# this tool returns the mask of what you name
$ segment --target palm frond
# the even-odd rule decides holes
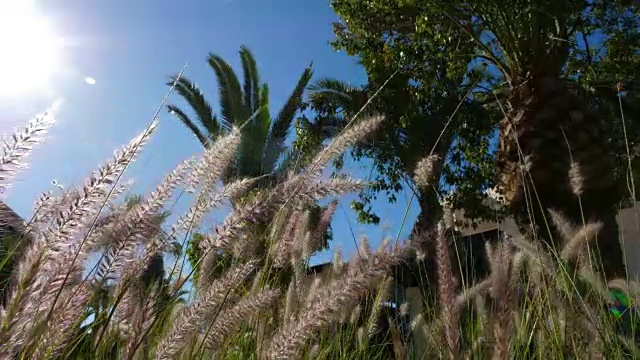
[[[277,117],[273,122],[266,141],[263,164],[268,168],[273,168],[281,154],[282,149],[282,145],[285,141],[292,123],[296,114],[300,110],[303,100],[304,92],[313,74],[311,63],[303,72],[300,77],[295,88]]]
[[[260,105],[260,81],[255,58],[249,49],[245,46],[241,46],[240,53],[243,68],[244,78],[244,104],[248,109],[251,114],[256,111]]]
[[[260,102],[257,114],[252,121],[247,124],[242,130],[243,139],[240,148],[240,164],[239,169],[242,176],[254,177],[264,175],[264,172],[270,172],[271,168],[263,166],[262,160],[267,136],[271,123],[271,119],[269,111],[269,88],[267,84],[263,84],[260,93]]]
[[[310,92],[309,97],[310,104],[317,110],[326,111],[331,108],[335,111],[340,110],[348,116],[351,116],[358,112],[358,110],[364,106],[367,97],[365,89],[352,86],[348,83],[343,81],[331,78],[324,78],[319,80],[309,87]]]
[[[322,78],[318,80],[313,84],[308,87],[308,88],[311,93],[320,92],[334,92],[340,94],[348,94],[355,89],[349,83],[333,78],[326,77],[328,78]]]
[[[230,124],[239,124],[246,120],[251,115],[243,113],[242,100],[242,90],[237,76],[229,64],[219,56],[210,52],[208,60],[209,64],[216,74],[219,88],[219,98],[221,110],[221,119]]]
[[[174,105],[168,105],[169,112],[173,115],[185,125],[196,137],[205,147],[208,141],[208,137],[204,135],[200,128],[184,113],[181,109]]]
[[[186,101],[196,114],[199,122],[208,132],[208,137],[214,137],[218,135],[220,128],[211,106],[198,86],[186,77],[181,77],[176,81],[176,76],[171,76],[172,81],[166,84],[171,85],[175,84],[175,91]]]

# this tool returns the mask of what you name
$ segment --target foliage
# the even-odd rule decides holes
[[[176,84],[176,91],[187,103],[196,117],[196,121],[190,118],[185,111],[175,105],[168,105],[168,110],[191,131],[205,147],[218,137],[228,132],[230,126],[234,125],[241,128],[242,139],[237,160],[232,163],[233,169],[223,179],[223,183],[228,183],[232,180],[246,178],[261,178],[256,181],[257,186],[262,189],[272,187],[275,177],[284,175],[288,171],[302,167],[297,154],[288,149],[284,144],[296,115],[304,109],[303,94],[312,76],[311,65],[303,71],[294,89],[277,116],[271,117],[269,106],[269,87],[261,83],[255,59],[247,47],[243,46],[239,50],[244,76],[244,81],[241,87],[238,77],[229,64],[219,56],[214,54],[209,55],[208,63],[217,76],[220,104],[220,113],[216,114],[204,94],[194,82],[186,78],[172,78]],[[194,248],[198,242],[197,233],[189,240],[187,249],[191,265],[195,268],[194,257],[199,250]],[[317,207],[313,213],[318,215],[322,208]],[[221,255],[226,259],[229,255]]]
[[[254,59],[245,47],[240,52],[245,79],[242,84],[226,62],[212,54],[208,60],[219,81],[220,113],[215,115],[200,90],[188,80],[177,79],[175,88],[195,113],[194,121],[176,106],[169,108],[204,145],[203,156],[177,166],[151,193],[117,202],[126,185],[118,180],[155,131],[156,121],[88,178],[84,186],[57,196],[44,193],[24,231],[32,241],[20,257],[6,256],[0,267],[3,276],[11,275],[5,303],[0,306],[0,358],[152,359],[207,358],[243,359],[566,358],[620,359],[639,356],[637,328],[640,285],[622,278],[604,282],[590,243],[597,239],[602,223],[564,220],[564,214],[548,210],[551,226],[561,230],[557,252],[546,248],[528,234],[505,234],[505,242],[489,242],[483,255],[491,271],[477,280],[464,272],[459,234],[434,208],[440,191],[457,188],[451,202],[473,216],[488,215],[481,201],[486,188],[494,186],[493,130],[503,114],[495,99],[513,104],[514,86],[531,63],[549,62],[547,70],[560,73],[569,91],[598,112],[618,175],[629,174],[638,160],[637,95],[638,42],[637,9],[630,1],[426,1],[338,0],[332,4],[345,23],[336,26],[337,47],[359,57],[369,76],[368,84],[358,88],[336,80],[319,79],[307,100],[314,118],[298,117],[295,146],[284,149],[283,140],[297,114],[308,105],[300,102],[307,81],[303,75],[290,101],[273,122],[268,112],[268,87],[260,83]],[[364,221],[377,222],[369,203],[382,191],[392,201],[403,183],[411,184],[419,162],[433,152],[447,159],[444,167],[436,169],[434,189],[414,188],[423,211],[417,225],[427,223],[429,232],[416,231],[410,243],[384,243],[374,252],[363,237],[357,257],[344,263],[339,251],[330,265],[309,268],[309,256],[326,245],[335,202],[320,208],[321,199],[359,191],[362,201],[354,205]],[[50,124],[36,123],[8,140],[0,164],[0,188],[24,165],[30,148]],[[347,148],[356,159],[374,159],[372,186],[346,176],[323,177],[331,161],[339,171]],[[163,254],[175,251],[174,240],[189,236],[191,245],[184,255],[196,270],[184,276],[177,265],[166,275]],[[438,289],[436,301],[404,297],[405,274],[422,283],[434,276]],[[197,190],[196,200],[187,194],[181,201],[195,200],[172,226],[163,227],[172,196],[184,189]],[[222,223],[210,232],[191,233],[214,208],[225,202],[233,206]],[[561,36],[565,31],[537,9],[544,4],[546,12],[564,16],[576,36],[551,39],[545,31],[525,33],[528,26],[538,26]],[[433,268],[422,261],[425,243],[433,244]],[[259,186],[235,193],[229,189],[251,183]],[[622,177],[621,187],[635,193],[633,183]],[[489,28],[495,37],[481,37]],[[631,113],[620,121],[620,110]],[[550,181],[566,182],[564,175]]]
[[[255,177],[287,171],[278,167],[278,161],[286,150],[283,146],[296,115],[301,110],[303,93],[312,76],[311,65],[302,72],[294,89],[277,116],[272,117],[269,111],[269,87],[265,84],[261,83],[255,59],[248,47],[242,46],[239,51],[244,75],[242,87],[237,75],[228,63],[218,55],[209,53],[208,63],[217,76],[220,104],[220,113],[216,114],[200,88],[192,81],[187,78],[174,76],[168,85],[175,86],[176,91],[185,101],[196,117],[194,121],[186,111],[175,105],[169,105],[167,110],[188,128],[205,147],[220,136],[228,132],[232,126],[240,127],[243,138],[238,157],[227,180],[248,177]]]
[[[471,160],[483,160],[489,156],[492,114],[475,104],[469,93],[485,77],[479,69],[467,70],[472,57],[463,55],[474,48],[467,37],[457,34],[452,28],[432,29],[423,24],[425,9],[415,4],[386,2],[333,1],[332,5],[342,20],[333,26],[338,38],[333,45],[357,57],[367,71],[369,82],[365,87],[357,88],[333,79],[321,79],[313,88],[309,102],[316,115],[312,122],[317,127],[342,128],[369,100],[365,113],[383,113],[389,120],[373,142],[356,149],[353,154],[356,159],[371,158],[374,162],[372,186],[361,194],[360,201],[352,204],[362,222],[376,222],[380,219],[371,211],[370,202],[383,192],[391,203],[396,200],[396,193],[407,183],[424,205],[421,198],[435,196],[429,189],[417,189],[412,185],[416,163],[431,153],[450,158],[449,164],[442,169],[442,182],[435,184],[437,193],[452,186],[459,190],[454,201],[459,205],[482,214],[482,204],[476,201],[491,184],[492,167],[483,162],[471,164]],[[440,170],[434,177],[440,179]]]
[[[162,252],[172,248],[171,242],[189,230],[191,219],[200,219],[217,204],[202,204],[197,196],[190,209],[165,231],[159,226],[166,217],[165,206],[179,188],[197,186],[209,197],[217,190],[207,186],[210,176],[221,177],[224,166],[233,161],[236,149],[241,143],[237,129],[215,141],[200,159],[179,164],[150,194],[128,198],[120,204],[116,200],[126,187],[118,182],[127,166],[147,142],[157,126],[156,120],[89,178],[81,190],[72,189],[57,197],[46,195],[36,205],[36,212],[25,231],[37,239],[21,259],[15,275],[18,286],[9,290],[8,303],[4,305],[0,336],[5,345],[0,350],[3,357],[50,358],[123,358],[178,358],[183,352],[186,356],[234,354],[244,350],[226,342],[238,338],[236,345],[252,347],[252,353],[271,358],[293,358],[306,351],[315,334],[322,334],[333,318],[368,296],[385,277],[388,271],[407,254],[405,248],[384,246],[379,251],[362,253],[370,260],[360,259],[349,265],[350,271],[337,271],[321,285],[306,275],[306,262],[327,232],[310,221],[308,205],[328,196],[337,195],[363,187],[359,181],[343,177],[326,181],[321,175],[326,163],[365,136],[381,120],[374,118],[354,132],[346,132],[338,142],[320,150],[330,158],[321,157],[314,161],[315,167],[280,178],[272,189],[255,191],[252,196],[241,199],[216,234],[203,234],[199,241],[201,276],[211,276],[211,255],[220,250],[233,255],[234,262],[215,279],[194,284],[198,290],[189,304],[182,302],[183,287],[191,276],[179,277],[173,270],[167,278],[151,268],[163,270]],[[285,228],[267,222],[272,241],[264,248],[254,246],[255,229],[265,226],[265,218],[285,221]],[[293,277],[279,276],[292,263]],[[323,210],[320,226],[328,226],[329,219]],[[284,208],[291,212],[288,217],[277,216]],[[286,295],[278,288],[283,286],[292,290]],[[92,255],[100,255],[92,268]],[[304,301],[310,308],[298,306]],[[315,284],[313,291],[306,287]]]
[[[5,346],[1,348],[3,357],[101,359],[202,358],[335,359],[391,359],[465,356],[501,358],[551,357],[561,354],[566,357],[596,356],[615,359],[637,354],[633,306],[638,300],[638,286],[619,278],[605,285],[589,265],[586,243],[597,232],[598,224],[579,225],[568,223],[558,213],[552,218],[566,229],[564,250],[554,255],[519,234],[497,247],[488,246],[487,256],[491,264],[491,273],[477,284],[455,283],[455,265],[447,259],[455,258],[455,232],[442,225],[433,239],[420,238],[415,241],[436,241],[440,303],[433,309],[407,308],[406,299],[393,290],[401,283],[392,277],[416,255],[412,246],[384,244],[372,252],[366,238],[361,239],[359,256],[346,263],[338,256],[331,265],[314,274],[306,265],[310,251],[298,251],[309,247],[314,229],[304,216],[304,205],[328,195],[358,189],[357,182],[346,178],[323,179],[321,175],[331,159],[314,160],[320,171],[309,168],[281,179],[273,188],[260,191],[236,204],[217,232],[198,237],[202,251],[197,262],[208,277],[207,256],[215,249],[233,250],[235,261],[211,282],[196,282],[192,301],[182,302],[183,286],[191,278],[162,277],[148,283],[141,277],[169,242],[185,231],[179,220],[170,228],[168,238],[159,233],[157,219],[174,192],[185,186],[197,168],[192,162],[171,172],[152,193],[118,204],[116,195],[124,190],[116,180],[124,169],[114,164],[129,163],[144,144],[153,131],[146,130],[96,174],[88,182],[91,186],[40,202],[36,209],[49,215],[31,218],[29,234],[49,234],[53,247],[41,240],[34,243],[16,269],[20,286],[10,291],[0,330]],[[66,252],[81,243],[92,245],[103,244],[103,235],[110,239],[107,245],[86,247],[110,260],[103,264],[116,271],[92,272],[88,254],[77,253],[83,265],[76,268]],[[376,121],[367,120],[355,131],[346,130],[320,152],[337,155],[365,137],[362,130],[373,131]],[[253,247],[254,227],[261,227],[264,217],[277,220],[267,225],[273,234],[268,249]],[[610,316],[610,290],[625,294],[630,301],[621,316]],[[277,276],[283,263],[295,263],[293,276],[285,283],[286,292],[278,291]],[[229,135],[218,140],[209,151],[227,149]],[[273,216],[285,207],[292,211],[283,217]],[[68,270],[71,281],[54,281],[63,278]],[[59,303],[50,296],[59,290]],[[106,287],[85,286],[106,283]],[[112,210],[99,217],[110,205]],[[230,156],[217,161],[232,161]]]
[[[397,127],[383,132],[394,136],[403,129],[410,129],[411,108],[432,107],[444,93],[462,97],[461,84],[474,82],[473,96],[469,102],[472,109],[480,103],[491,102],[504,93],[504,81],[527,69],[509,68],[504,63],[516,61],[525,66],[528,60],[552,53],[550,46],[570,47],[570,55],[562,72],[569,78],[577,78],[579,85],[590,89],[591,98],[598,102],[604,124],[616,146],[612,146],[611,155],[618,160],[616,170],[620,174],[627,173],[626,144],[635,150],[637,141],[636,120],[627,123],[627,140],[623,139],[615,83],[620,80],[628,91],[622,94],[626,109],[633,110],[637,105],[636,80],[628,70],[638,68],[638,31],[637,8],[630,2],[589,1],[571,3],[582,8],[580,15],[570,20],[576,30],[572,39],[543,40],[535,50],[524,43],[510,42],[499,53],[497,40],[515,41],[511,33],[490,33],[499,24],[504,31],[521,31],[515,26],[527,26],[527,22],[508,14],[513,5],[524,10],[547,6],[564,6],[557,2],[525,1],[518,5],[502,1],[479,2],[419,1],[376,1],[336,0],[331,3],[341,20],[333,25],[337,38],[333,46],[358,58],[368,72],[369,84],[362,89],[371,96],[394,73],[393,79],[381,90],[382,94],[404,88],[404,94],[395,98],[379,95],[381,106],[369,105],[384,114],[399,109],[402,116],[392,124]],[[496,174],[493,165],[495,150],[493,143],[497,122],[502,116],[501,108],[494,107],[478,112],[464,120],[464,107],[448,127],[454,138],[449,149],[443,151],[449,154],[448,162],[443,169],[442,184],[456,189],[450,200],[458,208],[464,208],[470,217],[492,218],[496,215],[483,206],[484,190],[494,187]],[[407,131],[403,138],[407,143],[376,144],[373,156],[379,177],[373,181],[376,186],[355,205],[363,220],[378,220],[365,208],[377,192],[393,193],[401,184],[396,174],[403,171],[408,182],[413,172],[401,166],[409,161],[398,154],[399,149],[426,133],[440,133],[435,126],[426,131]],[[332,109],[324,105],[316,107],[321,116],[333,116]],[[414,117],[431,125],[432,112]],[[598,48],[589,47],[589,56],[583,39],[598,43]],[[340,104],[344,99],[333,96],[330,100]],[[626,189],[627,181],[623,180],[620,185]],[[413,148],[414,154],[421,154],[421,150]],[[634,115],[626,111],[627,120]]]

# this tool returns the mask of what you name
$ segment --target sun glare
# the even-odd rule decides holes
[[[56,36],[47,19],[39,15],[35,10],[34,1],[28,0],[0,0],[0,48],[3,52],[0,56],[0,73],[3,84],[0,88],[0,96],[7,96],[24,95],[33,91],[48,90],[53,77],[61,66],[61,39]]]

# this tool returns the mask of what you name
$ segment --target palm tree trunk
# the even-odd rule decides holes
[[[425,309],[432,309],[437,307],[437,264],[435,254],[435,245],[434,236],[436,227],[438,222],[442,216],[442,207],[435,192],[432,188],[430,191],[420,191],[417,195],[418,202],[421,210],[411,232],[410,237],[411,242],[416,245],[417,257],[408,267],[410,271],[408,275],[400,271],[394,275],[399,283],[412,287],[418,287],[422,295],[423,304]],[[409,278],[398,278],[401,274]]]
[[[560,234],[550,220],[547,210],[552,209],[560,212],[575,225],[582,225],[586,222],[601,222],[603,227],[592,250],[598,250],[602,261],[601,269],[607,279],[625,276],[625,269],[621,245],[618,239],[618,226],[616,220],[617,208],[622,198],[613,175],[613,165],[606,149],[606,136],[602,133],[601,124],[596,114],[587,107],[584,101],[567,90],[561,79],[552,77],[531,79],[528,84],[515,91],[511,101],[512,109],[501,123],[498,164],[503,193],[518,225],[524,233],[545,241],[558,251],[564,242]]]

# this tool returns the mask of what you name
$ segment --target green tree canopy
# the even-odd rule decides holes
[[[356,207],[364,221],[378,221],[365,205],[380,192],[386,192],[392,202],[404,179],[409,181],[414,163],[434,145],[434,138],[442,133],[437,153],[446,157],[446,165],[437,179],[455,188],[452,200],[454,207],[463,207],[470,217],[496,216],[483,206],[484,190],[500,183],[496,175],[514,173],[503,165],[495,168],[496,152],[492,142],[501,119],[508,123],[526,102],[522,87],[529,87],[528,94],[535,94],[536,88],[527,79],[550,75],[562,80],[573,107],[583,112],[597,111],[584,125],[574,126],[569,138],[583,136],[593,129],[601,129],[603,134],[587,142],[601,145],[607,155],[582,152],[593,159],[589,164],[623,174],[628,172],[625,146],[637,149],[636,120],[625,122],[627,137],[622,136],[616,83],[621,82],[627,91],[621,94],[623,105],[631,110],[637,102],[636,81],[629,69],[637,68],[638,58],[637,8],[631,2],[587,1],[568,2],[534,1],[507,2],[498,0],[465,2],[404,0],[392,1],[335,0],[331,3],[341,20],[333,26],[338,39],[332,45],[358,58],[367,71],[369,84],[360,89],[330,79],[319,81],[310,101],[318,115],[314,120],[302,120],[314,124],[316,130],[306,130],[309,136],[321,136],[344,124],[384,84],[384,88],[366,111],[386,113],[393,119],[371,147],[356,149],[355,156],[372,156],[378,175],[369,193],[364,193]],[[545,170],[556,183],[567,184],[567,167],[557,160],[567,158],[566,141],[558,141],[558,121],[551,121],[546,125],[546,133],[539,128],[531,133],[533,138],[546,143],[541,152],[534,147],[526,149],[547,159],[558,165],[555,172]],[[597,199],[589,211],[611,224],[612,205],[621,201],[608,189],[590,197]],[[565,207],[576,198],[561,184],[545,200],[563,199],[551,205]],[[451,103],[461,104],[451,122],[440,120],[453,114]],[[512,213],[524,208],[520,202],[511,202]],[[497,154],[504,157],[507,153],[503,140]],[[513,170],[521,161],[512,157],[508,162]],[[556,108],[556,117],[568,117],[565,110]],[[501,139],[511,138],[503,126],[500,133]],[[546,185],[541,174],[537,179],[543,187],[552,188]],[[606,165],[609,158],[616,159],[615,164]],[[431,215],[437,215],[433,205],[429,208]],[[471,89],[471,96],[465,97],[465,89]],[[519,220],[523,225],[529,220],[522,216]],[[442,131],[442,123],[447,123],[447,131]],[[616,185],[627,187],[627,180]],[[527,139],[520,134],[516,137],[521,141]],[[525,121],[535,127],[535,120]],[[581,149],[572,147],[580,156]]]

